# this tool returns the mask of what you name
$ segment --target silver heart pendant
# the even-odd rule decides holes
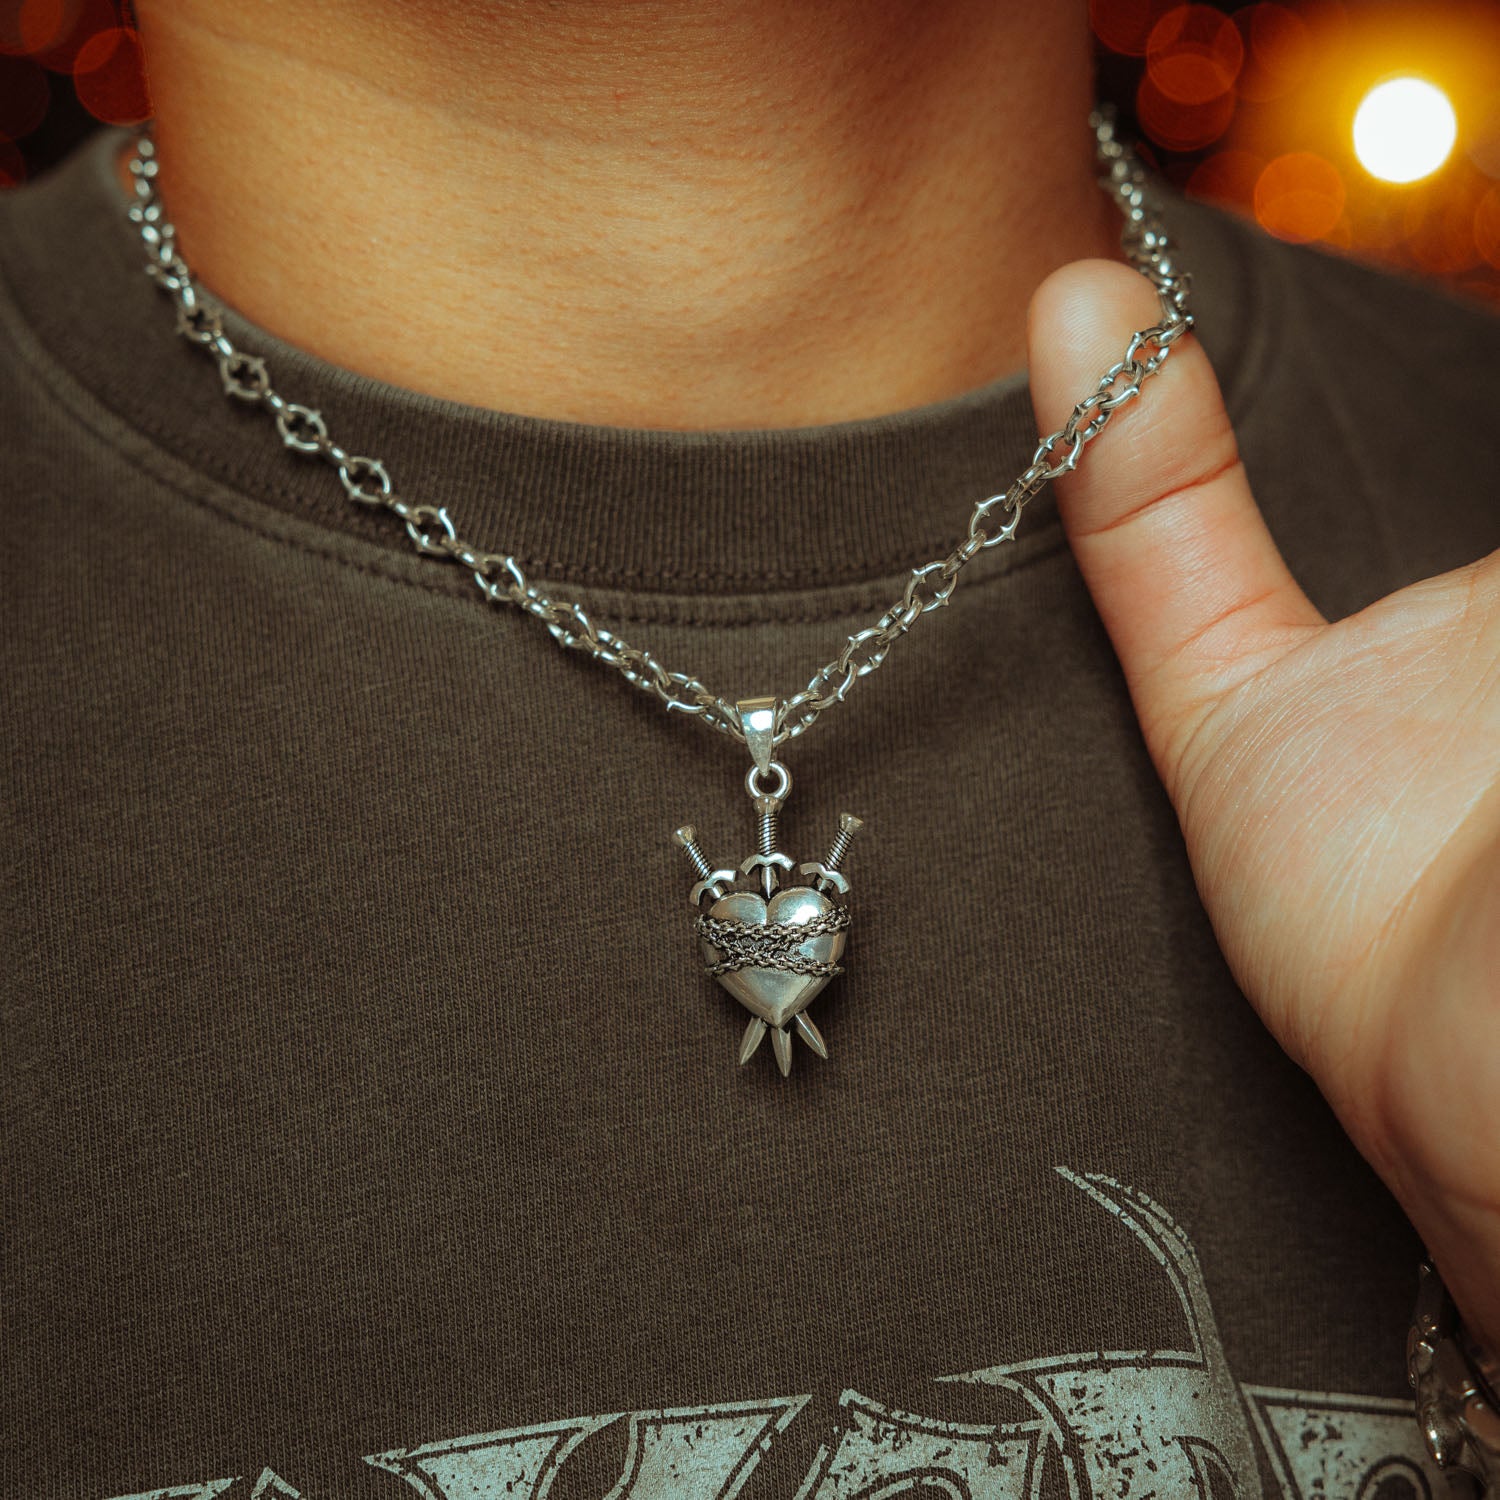
[[[784,1077],[791,1071],[793,1033],[800,1035],[820,1058],[828,1057],[827,1044],[805,1010],[841,968],[851,918],[846,899],[850,883],[839,867],[862,820],[842,813],[839,830],[823,860],[797,865],[778,849],[778,818],[791,782],[785,768],[772,760],[767,774],[775,773],[774,792],[761,791],[759,766],[747,778],[759,826],[758,850],[735,869],[714,867],[699,847],[695,829],[685,825],[674,834],[698,875],[689,899],[700,912],[695,928],[708,973],[751,1014],[738,1054],[741,1065],[750,1060],[769,1030],[777,1063]],[[794,868],[803,881],[790,884]]]
[[[717,974],[720,985],[750,1012],[772,1027],[783,1028],[801,1013],[827,984],[832,975],[821,971],[823,966],[836,967],[846,945],[846,932],[834,931],[799,942],[791,952],[820,966],[818,972],[804,973],[773,968],[747,967]],[[778,891],[768,903],[757,892],[733,891],[709,907],[710,918],[750,927],[772,925],[795,929],[834,911],[829,899],[810,887],[793,887]],[[725,952],[702,940],[700,945],[709,965],[717,966],[725,960]]]

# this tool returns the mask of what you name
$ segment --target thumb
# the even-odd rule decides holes
[[[1213,372],[1198,341],[1187,335],[1173,344],[1170,357],[1135,398],[1121,406],[1079,459],[1077,471],[1057,479],[1058,503],[1073,552],[1125,672],[1149,748],[1170,788],[1175,779],[1174,750],[1214,703],[1324,622],[1285,566],[1254,502]],[[1029,322],[1030,390],[1041,433],[1061,428],[1076,403],[1094,390],[1101,374],[1122,357],[1132,330],[1153,326],[1160,316],[1156,293],[1142,277],[1122,264],[1099,260],[1071,263],[1046,279],[1032,300]]]

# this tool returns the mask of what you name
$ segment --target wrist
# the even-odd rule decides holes
[[[1451,881],[1435,902],[1425,941],[1414,945],[1411,961],[1393,977],[1393,1023],[1386,1029],[1383,1065],[1375,1069],[1379,1082],[1364,1123],[1376,1127],[1365,1137],[1366,1153],[1418,1231],[1470,1331],[1489,1349],[1500,1349],[1500,1133],[1495,1126],[1500,1087],[1500,861],[1488,850]]]

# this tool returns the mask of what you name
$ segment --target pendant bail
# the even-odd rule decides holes
[[[740,700],[736,705],[745,742],[761,778],[768,776],[772,765],[779,704],[775,696]]]

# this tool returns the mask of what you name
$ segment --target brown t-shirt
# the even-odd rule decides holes
[[[555,645],[535,620],[487,604],[459,568],[414,554],[397,522],[348,503],[332,471],[287,452],[264,413],[230,401],[143,271],[103,135],[48,179],[0,199],[0,497],[4,497],[9,957],[5,964],[2,1488],[5,1496],[483,1500],[843,1500],[910,1493],[964,1500],[1409,1497],[1429,1493],[1402,1372],[1417,1239],[1308,1082],[1264,1032],[1222,963],[1112,655],[1046,495],[875,674],[792,748],[783,848],[816,860],[845,808],[867,822],[851,850],[848,966],[813,1006],[830,1059],[801,1044],[785,1081],[767,1048],[736,1067],[745,1011],[704,973],[675,826],[694,823],[714,864],[739,863],[755,843],[742,750]],[[606,430],[459,407],[334,369],[230,318],[288,396],[320,409],[345,447],[385,459],[405,496],[447,505],[464,533],[587,603],[602,620],[731,699],[793,689],[962,535],[970,505],[1025,466],[1035,434],[1021,377],[921,410],[817,429],[719,434]],[[1212,210],[1171,202],[1200,321],[1272,531],[1317,605],[1334,616],[1500,544],[1495,321],[1425,290],[1269,241]],[[303,285],[360,274],[359,246],[295,268]]]

